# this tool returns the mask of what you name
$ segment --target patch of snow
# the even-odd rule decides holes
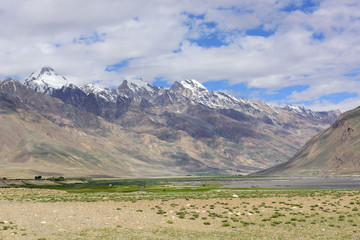
[[[113,95],[110,90],[106,88],[102,88],[95,86],[91,84],[86,84],[79,88],[83,91],[88,95],[91,93],[92,93],[101,98],[105,100],[105,101],[116,102],[116,96]]]
[[[286,109],[286,110],[294,112],[301,115],[306,116],[318,117],[318,115],[315,111],[314,113],[313,111],[302,106],[290,105],[287,106],[283,108]]]
[[[155,93],[154,92],[154,90],[150,84],[144,81],[140,78],[132,78],[130,79],[126,79],[126,80],[128,83],[129,88],[134,92],[139,91],[141,89],[143,89],[147,91],[151,94]]]
[[[184,79],[186,80],[180,81],[180,84],[185,88],[189,89],[193,91],[197,91],[201,89],[203,90],[207,90],[208,91],[201,83],[194,79]]]
[[[273,106],[268,104],[266,104],[271,110],[278,114],[278,113],[277,109]]]
[[[105,89],[98,87],[93,86],[95,85],[90,84],[86,84],[80,87],[80,89],[84,91],[86,94],[95,93],[93,94],[99,93],[103,91],[105,91]]]
[[[139,87],[145,87],[149,84],[148,83],[144,81],[140,78],[132,78],[130,79],[126,79],[130,85],[130,83],[131,83]]]
[[[6,86],[7,85],[11,84],[12,88],[13,87],[15,93],[17,89],[16,87],[16,83],[14,82],[17,81],[11,78],[10,78],[8,79],[4,82]]]
[[[288,106],[290,110],[298,113],[302,113],[303,112],[301,108],[298,106],[292,105],[290,105]]]
[[[251,102],[246,103],[248,104],[255,109],[259,111],[261,111],[261,109],[255,104]]]

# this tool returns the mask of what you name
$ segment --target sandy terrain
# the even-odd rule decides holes
[[[65,196],[64,202],[58,201],[53,202],[41,196],[55,195],[66,196],[64,192],[48,190],[24,189],[0,189],[0,234],[0,239],[167,239],[311,239],[360,239],[360,224],[358,210],[352,211],[356,205],[360,207],[359,192],[342,195],[336,199],[331,194],[319,197],[278,197],[242,198],[231,195],[227,198],[201,199],[174,199],[164,201],[160,199],[115,202],[108,200],[107,195],[102,193],[97,200],[93,202],[67,201]],[[345,221],[339,221],[339,215],[344,215]],[[274,216],[277,212],[283,215]]]

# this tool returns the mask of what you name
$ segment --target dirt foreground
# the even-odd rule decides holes
[[[360,239],[360,191],[333,192],[304,195],[283,195],[275,196],[265,195],[258,197],[241,197],[241,192],[231,191],[222,193],[221,197],[209,198],[204,194],[202,199],[187,197],[174,198],[154,196],[154,199],[146,199],[147,193],[134,193],[126,200],[114,200],[113,195],[106,193],[87,195],[66,193],[61,191],[32,189],[10,188],[0,189],[0,239],[149,239]]]

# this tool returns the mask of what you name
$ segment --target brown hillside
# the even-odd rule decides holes
[[[287,162],[259,172],[252,174],[255,175],[324,175],[347,174],[360,174],[360,107],[345,113],[330,127],[317,135],[307,142],[293,158]]]

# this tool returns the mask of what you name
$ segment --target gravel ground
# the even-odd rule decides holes
[[[41,196],[51,194],[56,195],[65,193],[60,191],[31,189],[0,189],[0,239],[33,239],[37,240],[60,239],[360,239],[360,223],[357,205],[360,209],[360,201],[359,192],[351,192],[340,195],[329,195],[306,197],[280,197],[241,198],[233,195],[228,198],[200,199],[180,199],[164,200],[160,199],[131,201],[108,201],[105,193],[103,201],[89,202],[68,202],[41,200]],[[12,196],[31,196],[38,196],[34,201],[27,197],[21,200]],[[180,217],[179,212],[184,212],[184,219]],[[345,216],[343,220],[339,220],[341,215]],[[10,197],[4,201],[4,196]],[[282,214],[275,217],[278,212]]]

